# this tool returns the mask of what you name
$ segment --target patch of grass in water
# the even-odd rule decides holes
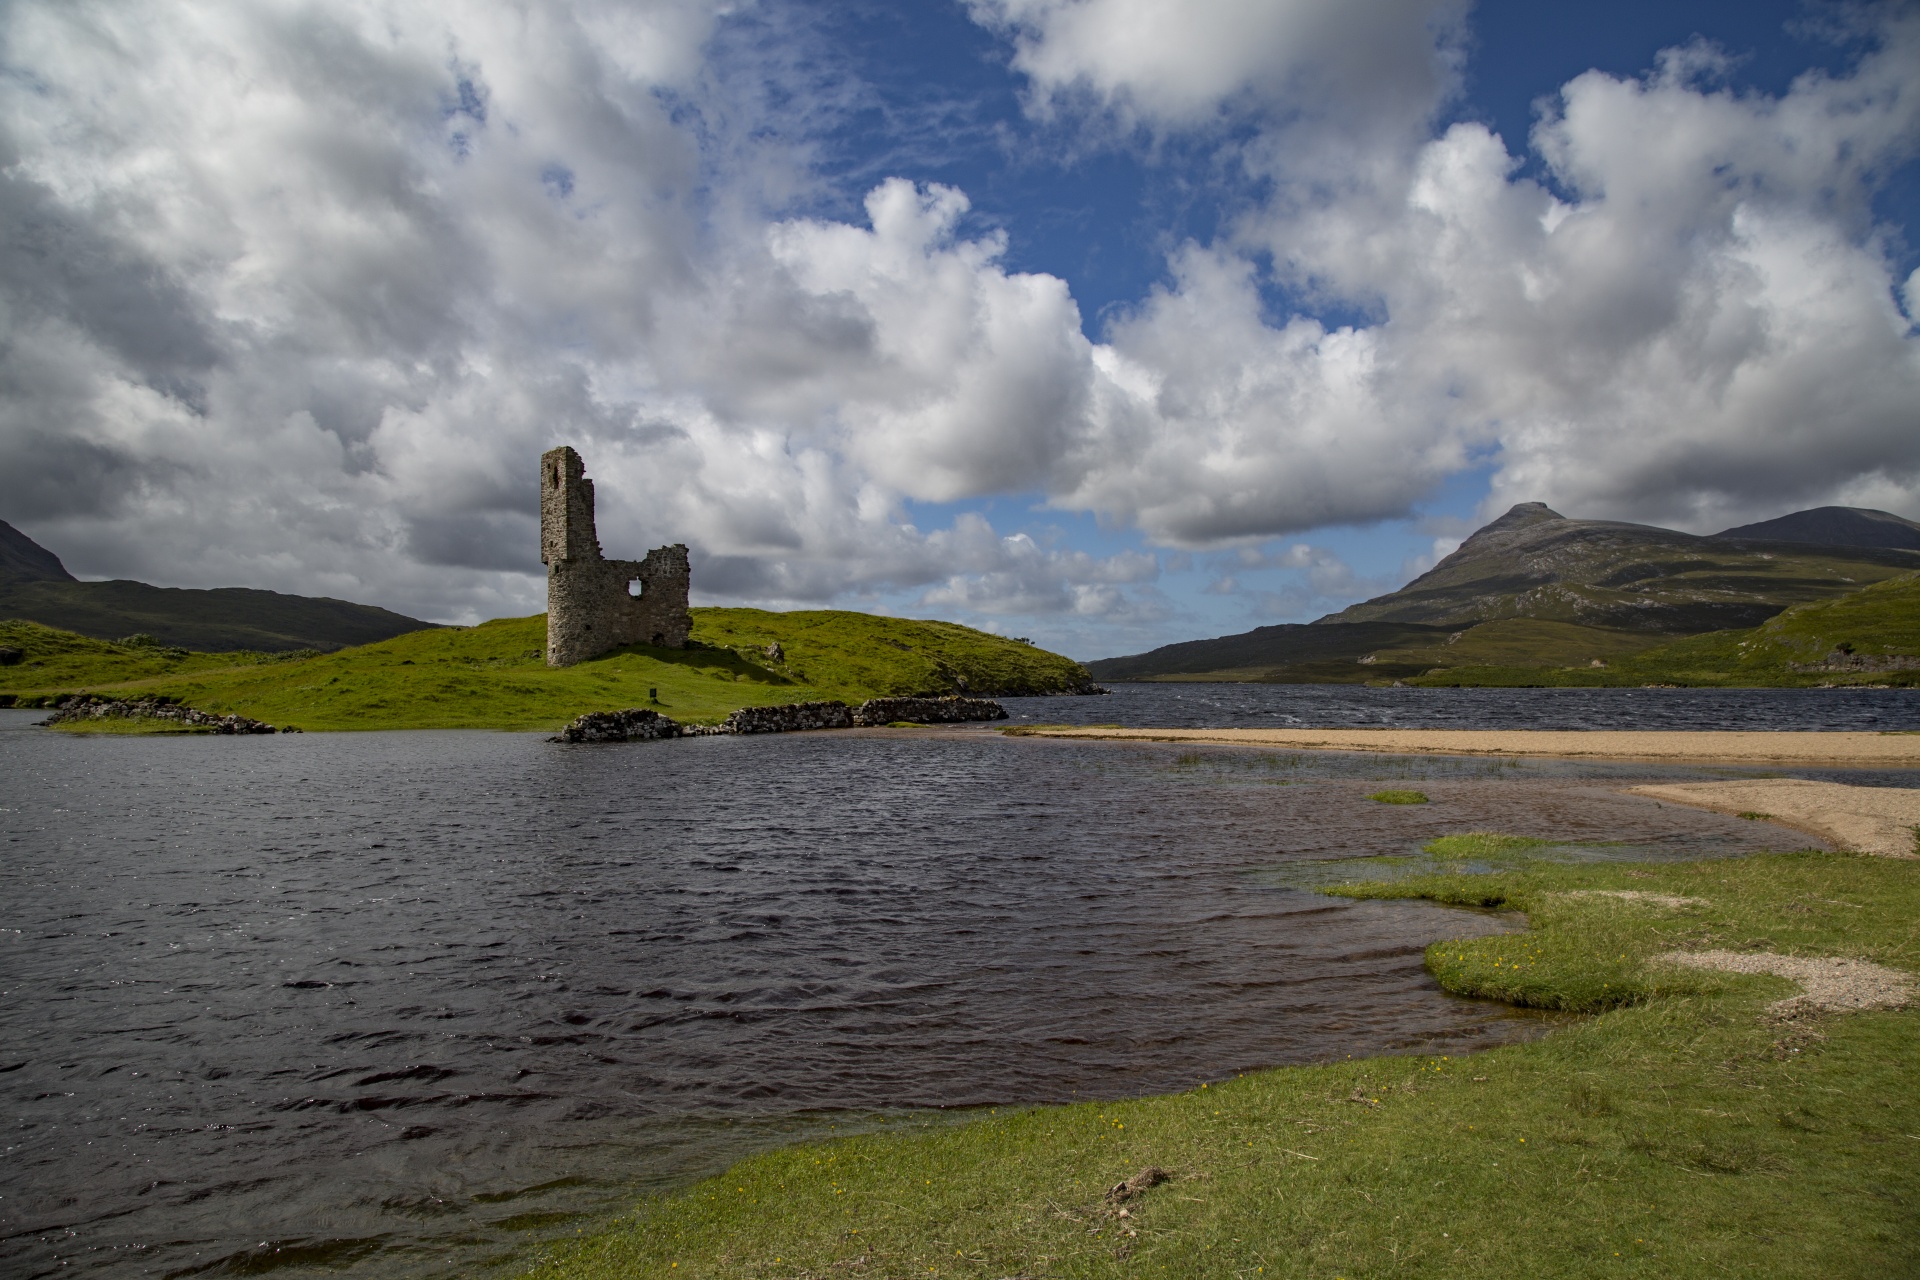
[[[1489,832],[1475,832],[1437,837],[1422,845],[1424,852],[1438,859],[1495,859],[1509,857],[1514,854],[1542,849],[1555,843],[1544,839],[1506,835]]]
[[[1395,805],[1423,805],[1431,802],[1425,793],[1415,790],[1383,790],[1371,794],[1368,798],[1379,803]]]

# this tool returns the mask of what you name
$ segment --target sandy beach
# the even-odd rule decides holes
[[[1914,858],[1920,828],[1920,789],[1846,786],[1838,783],[1796,779],[1760,779],[1754,780],[1645,785],[1629,789],[1632,793],[1727,814],[1756,816],[1821,837],[1838,847],[1880,856]]]
[[[1635,760],[1656,762],[1803,765],[1838,767],[1920,768],[1920,734],[1871,732],[1438,730],[1434,729],[1165,729],[1061,726],[1019,731],[1032,736],[1229,745],[1306,750]]]

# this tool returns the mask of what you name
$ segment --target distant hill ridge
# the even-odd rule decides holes
[[[1834,546],[1895,548],[1920,550],[1920,524],[1887,512],[1877,510],[1829,506],[1794,513],[1771,520],[1724,530],[1715,538],[1786,541]]]
[[[1272,627],[1087,664],[1097,679],[1212,678],[1297,681],[1353,681],[1408,676],[1456,661],[1488,661],[1492,647],[1507,665],[1601,660],[1685,635],[1755,626],[1794,605],[1833,597],[1920,567],[1920,525],[1885,512],[1826,507],[1707,536],[1624,522],[1570,519],[1540,503],[1521,503],[1477,531],[1449,556],[1405,587],[1308,624]],[[1842,542],[1811,541],[1815,537],[1846,537]]]
[[[144,633],[161,645],[208,652],[330,650],[380,641],[436,625],[374,606],[246,588],[197,589],[163,588],[135,581],[81,582],[73,577],[55,554],[0,520],[0,619],[21,619],[107,641]]]

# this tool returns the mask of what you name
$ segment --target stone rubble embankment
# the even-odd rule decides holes
[[[855,708],[837,700],[740,708],[716,725],[684,725],[646,708],[587,713],[575,719],[550,741],[568,743],[643,741],[685,736],[744,735],[880,726],[896,723],[941,724],[1006,719],[1007,712],[995,700],[955,697],[872,698]]]
[[[941,724],[1007,719],[1007,713],[999,703],[989,699],[949,696],[945,697],[906,697],[869,699],[853,711],[852,718],[855,726],[876,727],[901,722],[924,724]]]
[[[127,700],[106,699],[98,695],[75,695],[56,702],[54,713],[38,724],[47,726],[91,720],[116,719],[145,719],[179,726],[179,730],[234,735],[252,735],[301,732],[290,726],[279,729],[270,724],[234,714],[219,715],[188,707],[159,697]]]
[[[677,722],[652,710],[640,708],[619,711],[591,712],[579,716],[550,741],[576,743],[642,741],[683,736],[685,729]]]

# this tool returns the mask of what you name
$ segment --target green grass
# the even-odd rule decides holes
[[[500,620],[473,627],[416,631],[374,644],[317,655],[202,654],[104,642],[27,623],[0,623],[0,644],[24,649],[26,661],[0,669],[0,693],[36,703],[64,691],[167,695],[193,707],[312,730],[434,728],[553,730],[585,711],[650,705],[684,723],[714,722],[741,706],[921,693],[1007,694],[1068,690],[1086,678],[1071,660],[1028,645],[948,623],[914,621],[835,611],[780,613],[743,609],[695,609],[692,647],[680,650],[633,646],[573,667],[555,670],[544,665],[545,616]],[[764,652],[776,641],[783,652],[777,663]]]
[[[1430,803],[1429,798],[1425,793],[1415,790],[1384,790],[1370,794],[1368,798],[1373,801],[1385,804],[1404,805],[1420,805]]]
[[[534,1274],[558,1277],[1234,1277],[1883,1277],[1920,1271],[1920,1012],[1878,1012],[1776,1024],[1764,1006],[1792,990],[1783,981],[1650,966],[1664,950],[1726,947],[1865,957],[1913,971],[1920,962],[1920,865],[1820,852],[1683,864],[1524,864],[1489,875],[1449,874],[1335,890],[1357,898],[1413,897],[1526,911],[1527,932],[1431,947],[1427,961],[1447,989],[1575,1016],[1540,1040],[1468,1057],[1434,1054],[1255,1072],[1163,1098],[995,1112],[958,1128],[796,1146],[757,1157],[562,1249]],[[1681,911],[1570,891],[1633,888],[1707,900]],[[1102,1193],[1150,1164],[1174,1176],[1119,1207]]]
[[[1838,650],[1869,657],[1920,656],[1920,574],[1909,573],[1873,584],[1839,598],[1794,606],[1754,629],[1703,633],[1614,659],[1607,668],[1578,667],[1560,668],[1489,664],[1453,666],[1406,679],[1411,685],[1476,687],[1681,685],[1691,687],[1806,687],[1820,684],[1920,686],[1920,671],[1795,671],[1796,666],[1817,665]]]
[[[1590,667],[1591,662],[1611,663],[1659,645],[1668,638],[1658,634],[1585,626],[1550,619],[1502,618],[1470,626],[1454,633],[1446,644],[1378,650],[1379,663],[1458,667]]]
[[[1483,832],[1476,832],[1437,837],[1423,844],[1423,851],[1436,858],[1453,859],[1484,859],[1510,857],[1515,854],[1546,846],[1552,842],[1540,839]]]

